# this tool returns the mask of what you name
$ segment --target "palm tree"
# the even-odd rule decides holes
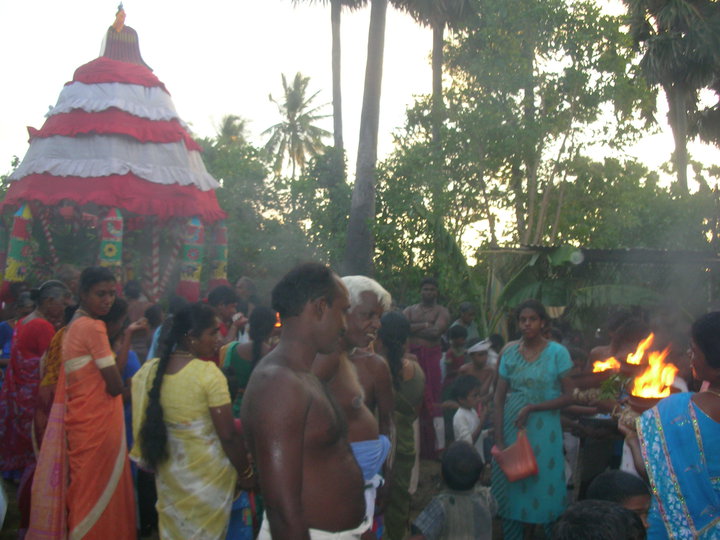
[[[442,84],[444,33],[446,27],[453,29],[457,29],[469,22],[476,13],[471,0],[391,0],[394,6],[408,13],[419,23],[430,27],[433,32],[432,63],[432,139],[434,144],[439,145],[440,129],[443,119],[443,103]]]
[[[341,11],[344,6],[351,9],[356,9],[367,4],[367,0],[293,0],[293,3],[310,2],[314,3],[319,1],[325,4],[329,1],[331,9],[332,51],[332,68],[333,90],[332,98],[333,112],[333,125],[334,147],[337,151],[344,152],[342,117],[341,65],[341,39],[340,37]]]
[[[297,168],[303,169],[307,161],[308,156],[312,157],[318,155],[323,148],[323,138],[331,135],[328,131],[315,125],[316,121],[329,117],[319,113],[320,109],[326,105],[311,106],[320,91],[306,97],[309,79],[298,72],[295,76],[292,84],[288,85],[284,73],[282,79],[284,97],[281,101],[274,99],[270,94],[269,99],[277,105],[283,120],[267,129],[261,134],[270,136],[264,148],[273,157],[273,170],[276,174],[280,174],[287,158],[291,166],[292,178],[296,177]]]
[[[630,30],[636,44],[642,47],[644,53],[640,64],[649,83],[663,87],[669,107],[668,118],[675,142],[675,150],[673,157],[679,189],[687,194],[687,167],[688,163],[687,142],[691,130],[690,120],[697,109],[698,93],[712,83],[719,64],[720,36],[720,4],[713,0],[623,0],[628,8]]]
[[[223,117],[217,130],[217,135],[216,140],[218,144],[223,145],[243,144],[243,143],[247,142],[247,120],[237,115],[228,114]]]
[[[372,271],[372,257],[374,248],[372,225],[375,218],[375,199],[377,148],[385,30],[385,25],[388,0],[371,0],[371,10],[368,39],[368,47],[357,159],[355,183],[353,189],[342,270],[345,275],[353,274],[370,275]]]

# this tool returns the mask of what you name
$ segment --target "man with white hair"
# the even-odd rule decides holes
[[[375,281],[365,276],[349,276],[341,278],[349,293],[350,305],[346,318],[346,330],[341,340],[342,350],[338,353],[320,356],[313,365],[313,373],[326,382],[329,392],[345,415],[348,428],[348,438],[355,457],[363,473],[366,486],[366,509],[368,518],[373,519],[376,491],[382,482],[381,474],[390,450],[390,435],[393,429],[392,418],[394,403],[391,374],[387,363],[383,358],[367,349],[376,338],[383,312],[390,307],[390,294]],[[379,423],[373,414],[375,408],[378,412]]]

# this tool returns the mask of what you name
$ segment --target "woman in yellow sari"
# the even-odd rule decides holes
[[[142,466],[154,470],[156,479],[160,537],[166,539],[225,539],[239,473],[241,487],[248,488],[252,483],[252,468],[249,464],[241,435],[235,430],[227,381],[216,364],[198,359],[215,357],[219,343],[219,322],[209,305],[198,303],[181,310],[174,315],[169,336],[161,348],[161,357],[146,362],[133,378],[132,391],[134,447],[130,456]]]
[[[62,346],[62,362],[55,397],[41,448],[32,491],[33,504],[28,538],[45,538],[130,539],[136,537],[135,503],[125,438],[122,393],[124,388],[121,376],[124,365],[117,365],[108,340],[105,323],[99,319],[109,311],[115,299],[116,280],[107,268],[94,267],[83,270],[80,280],[80,306],[66,332]],[[118,359],[122,363],[126,358]]]

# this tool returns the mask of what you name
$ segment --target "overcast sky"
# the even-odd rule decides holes
[[[279,120],[276,107],[268,99],[268,94],[281,95],[281,72],[292,78],[298,70],[311,78],[310,90],[319,90],[318,103],[328,103],[327,114],[331,114],[330,8],[316,4],[294,7],[292,0],[205,0],[196,3],[185,0],[125,0],[126,24],[138,31],[143,58],[172,94],[178,113],[200,137],[213,135],[223,114],[236,114],[248,119],[253,143],[262,144],[260,133]],[[23,156],[27,148],[27,125],[40,128],[49,105],[54,105],[64,83],[71,80],[74,70],[98,56],[103,35],[113,21],[118,1],[100,0],[5,0],[0,2],[0,67],[3,78],[0,103],[0,172],[6,172],[12,155]],[[393,131],[403,125],[405,108],[413,102],[413,96],[431,92],[429,58],[432,38],[430,29],[417,26],[408,16],[390,9],[387,21],[379,158],[390,153]],[[343,14],[343,74],[344,136],[349,155],[349,173],[354,173],[365,63],[369,9]],[[674,145],[666,128],[663,133],[648,137],[630,152],[654,167],[666,160]],[[720,150],[696,145],[691,149],[705,161],[720,164]],[[332,121],[328,118],[325,127],[331,131]]]

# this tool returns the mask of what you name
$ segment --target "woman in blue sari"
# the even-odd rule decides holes
[[[691,360],[695,379],[709,382],[709,388],[704,392],[675,394],[659,402],[657,406],[644,413],[637,421],[637,433],[625,429],[626,437],[635,458],[636,468],[646,474],[652,489],[653,499],[649,517],[648,539],[720,539],[720,455],[717,451],[720,446],[720,311],[701,316],[692,326]]]

